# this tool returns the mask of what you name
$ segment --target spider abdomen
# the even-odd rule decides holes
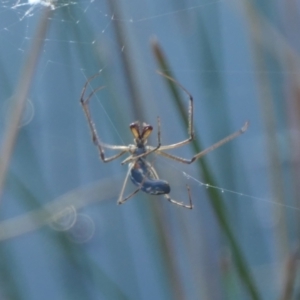
[[[146,193],[153,195],[169,194],[170,192],[170,186],[167,181],[161,180],[145,180],[143,184],[142,182],[142,188],[140,189]]]
[[[147,165],[147,163],[142,159],[138,159],[134,164],[133,166],[128,166],[131,168],[130,177],[133,184],[141,188],[141,190],[148,194],[154,195],[169,194],[170,192],[170,186],[168,182],[163,180],[157,179],[156,179],[155,175]]]

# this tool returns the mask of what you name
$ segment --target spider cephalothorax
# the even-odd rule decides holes
[[[152,164],[146,158],[151,152],[179,162],[187,164],[192,163],[206,154],[244,133],[249,126],[247,121],[242,128],[202,151],[196,154],[190,159],[178,157],[164,151],[177,148],[189,144],[194,139],[193,118],[193,97],[182,85],[172,78],[164,74],[158,73],[178,85],[189,97],[189,121],[188,132],[189,136],[184,140],[173,144],[162,146],[160,139],[160,118],[157,119],[158,128],[157,133],[158,143],[156,147],[150,146],[146,146],[147,139],[153,130],[152,126],[145,123],[135,122],[130,124],[130,129],[134,137],[135,145],[111,145],[104,143],[99,139],[95,125],[92,120],[88,104],[93,95],[104,87],[99,87],[92,91],[85,99],[85,92],[89,84],[99,73],[88,79],[83,88],[80,100],[89,125],[90,130],[92,134],[92,139],[98,149],[101,158],[103,162],[109,162],[127,153],[131,154],[120,164],[128,164],[128,171],[123,184],[118,200],[118,204],[122,204],[141,190],[152,195],[163,195],[170,202],[183,207],[193,209],[189,185],[187,189],[189,200],[189,204],[187,205],[172,199],[169,195],[170,191],[170,186],[168,182],[160,179]],[[123,197],[126,185],[129,177],[137,189],[123,199]],[[121,151],[110,157],[105,156],[104,148]]]

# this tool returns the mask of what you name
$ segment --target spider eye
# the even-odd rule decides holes
[[[131,123],[130,126],[129,126],[132,133],[135,138],[136,139],[140,138],[139,129],[139,125],[136,123]]]
[[[151,133],[153,129],[154,128],[150,125],[144,125],[143,130],[141,136],[142,139],[145,140],[146,140]]]

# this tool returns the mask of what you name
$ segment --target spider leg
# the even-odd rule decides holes
[[[80,101],[81,104],[87,119],[92,136],[93,143],[97,146],[100,157],[101,158],[103,162],[109,162],[119,157],[125,153],[130,151],[128,146],[123,146],[102,144],[98,136],[97,132],[96,127],[92,119],[88,104],[90,100],[95,93],[105,87],[101,86],[94,90],[89,94],[87,98],[83,98],[85,97],[85,92],[90,81],[100,74],[97,73],[88,79],[84,86],[81,94]],[[105,157],[104,147],[116,150],[121,150],[121,152],[117,154],[110,157]]]
[[[183,141],[177,143],[160,147],[160,150],[165,150],[177,148],[187,144],[191,142],[194,138],[194,110],[193,97],[190,92],[183,87],[180,83],[173,78],[165,74],[158,71],[157,72],[158,74],[166,78],[174,83],[180,87],[186,94],[189,98],[189,102],[188,119],[188,133],[189,137]]]
[[[159,75],[163,76],[174,83],[178,86],[189,96],[189,100],[188,127],[188,131],[189,137],[183,141],[173,144],[160,147],[157,153],[163,155],[181,162],[189,164],[193,162],[211,151],[217,148],[235,138],[246,131],[248,127],[249,123],[247,121],[244,125],[240,130],[232,134],[197,154],[190,160],[173,156],[172,155],[168,156],[161,152],[162,151],[173,149],[186,145],[194,139],[194,120],[193,97],[190,92],[183,87],[180,83],[173,78],[161,72],[157,71]]]
[[[235,138],[244,133],[247,129],[249,125],[249,122],[247,121],[240,130],[239,130],[219,141],[202,151],[195,155],[190,159],[186,159],[161,151],[166,148],[162,147],[156,151],[156,154],[162,155],[163,156],[186,164],[190,164],[197,160],[203,156]],[[167,149],[172,149],[177,148],[177,143],[172,146],[176,146],[171,148],[172,145],[166,146],[169,148]]]
[[[193,139],[189,138],[185,140],[177,143],[163,146],[160,147],[159,150],[163,151],[171,149],[173,149],[181,147],[190,143]]]
[[[141,188],[142,187],[140,187],[130,194],[123,199],[123,195],[124,195],[125,188],[127,184],[131,170],[131,168],[128,168],[128,171],[124,180],[122,188],[118,199],[117,204],[122,204],[129,199],[135,195]]]
[[[180,206],[185,208],[192,209],[193,209],[192,199],[191,198],[190,187],[187,185],[186,185],[188,193],[189,201],[189,205],[186,205],[173,199],[172,200],[170,196],[168,195],[170,194],[164,194],[164,196],[168,201],[172,203]]]
[[[191,198],[190,187],[187,185],[186,185],[188,193],[189,199],[189,205],[186,205],[173,199],[167,194],[162,195],[170,202],[179,206],[190,209],[193,209],[192,199]],[[159,177],[156,171],[153,167],[149,165],[149,167],[151,170],[153,174],[156,179],[159,179]]]
[[[132,197],[138,192],[140,191],[140,188],[137,189],[133,192],[120,201],[119,200],[117,204],[120,205],[124,203],[126,201]]]

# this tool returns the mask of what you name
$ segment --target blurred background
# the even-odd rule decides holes
[[[172,0],[150,1],[122,0],[69,0],[0,0],[0,131],[1,137],[0,200],[0,299],[300,299],[298,266],[300,217],[299,160],[300,141],[299,22],[300,6],[298,1]],[[89,84],[87,94],[101,85],[106,86],[91,99],[90,109],[101,140],[110,144],[127,145],[133,142],[128,125],[137,119],[153,125],[154,130],[148,144],[157,145],[157,115],[161,120],[161,138],[164,145],[178,142],[187,138],[188,96],[157,73],[158,69],[179,81],[194,96],[194,120],[195,142],[169,153],[188,158],[242,127],[248,119],[251,124],[246,133],[188,166],[153,154],[148,158],[162,179],[170,182],[172,199],[188,204],[186,185],[190,186],[194,209],[190,210],[171,204],[163,196],[150,196],[141,192],[121,206],[116,204],[128,167],[119,165],[126,156],[106,164],[100,160],[79,101],[82,88],[88,78],[100,71],[99,76]],[[129,181],[124,194],[128,195],[136,188]]]

